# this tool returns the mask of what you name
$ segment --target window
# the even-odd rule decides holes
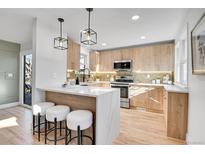
[[[175,52],[176,50],[175,55],[175,82],[184,86],[187,86],[187,75],[188,77],[187,70],[187,29],[185,29],[180,38],[177,42],[175,48]]]
[[[88,59],[86,54],[80,54],[80,69],[83,69],[85,65],[87,68],[87,59]]]

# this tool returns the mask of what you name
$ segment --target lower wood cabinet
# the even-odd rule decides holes
[[[188,111],[188,93],[182,93],[170,92],[166,92],[164,98],[165,101],[164,104],[165,118],[167,130],[167,136],[179,139],[185,140],[186,138],[187,127]]]
[[[108,82],[100,82],[98,83],[92,84],[89,86],[94,87],[110,87],[110,83]]]
[[[149,112],[150,111],[161,113],[163,113],[163,87],[154,87],[150,88],[150,89],[148,93],[149,98],[147,106]]]
[[[167,91],[162,87],[154,87],[136,86],[136,87],[132,89],[136,91],[133,95],[130,100],[130,104],[131,108],[135,108],[138,107],[142,108],[147,111],[152,112],[162,113],[164,114],[167,132],[167,136],[170,137],[185,140],[186,136],[187,129],[188,109],[188,93],[183,93],[171,92]]]
[[[137,91],[132,93],[134,93],[130,100],[130,104],[132,108],[134,107],[138,107],[143,108],[147,111],[161,113],[163,113],[163,87],[147,86],[134,86],[136,87],[130,90]]]

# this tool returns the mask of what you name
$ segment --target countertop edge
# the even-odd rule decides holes
[[[61,90],[57,89],[50,87],[52,88],[45,87],[47,88],[43,87],[39,87],[35,89],[37,89],[43,91],[55,92],[60,93],[74,95],[82,96],[89,97],[97,97],[101,95],[106,95],[106,94],[114,91],[118,89],[114,89],[111,91],[103,92],[102,94],[98,94],[98,95],[92,93],[92,94],[83,93],[79,92],[65,91],[63,89]]]

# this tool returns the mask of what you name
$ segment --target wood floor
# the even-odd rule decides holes
[[[184,141],[171,138],[166,136],[165,128],[165,124],[164,120],[163,115],[155,113],[136,111],[138,110],[133,110],[121,109],[120,130],[120,134],[112,144],[184,144]],[[32,115],[31,110],[20,106],[16,106],[18,107],[14,107],[0,110],[0,144],[18,144],[16,145],[25,144],[44,144],[44,135],[41,136],[41,142],[38,142],[37,135],[33,136],[32,131]],[[87,140],[82,141],[86,144],[92,143],[88,140]],[[64,144],[64,141],[61,141],[57,144]],[[87,134],[91,133],[89,129],[86,133]],[[75,144],[76,142],[75,140],[70,144]],[[53,144],[52,142],[48,142],[48,144]],[[53,137],[51,133],[51,137]]]

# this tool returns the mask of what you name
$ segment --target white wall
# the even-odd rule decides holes
[[[40,19],[36,18],[34,22],[33,31],[33,72],[33,96],[34,96],[32,101],[35,103],[43,99],[44,94],[38,90],[35,89],[37,88],[55,86],[61,86],[66,80],[67,57],[67,51],[58,50],[53,48],[54,37],[60,36],[59,35],[59,29],[54,29],[52,26]]]
[[[199,19],[205,11],[205,9],[190,9],[186,17],[184,22],[181,27],[182,30],[186,23],[188,23],[188,51],[188,83],[189,93],[188,120],[188,124],[187,143],[190,144],[205,144],[205,75],[192,75],[191,54],[191,43],[190,34],[193,28],[196,24]],[[180,33],[179,31],[178,36],[180,36],[181,32]]]
[[[31,51],[32,49],[32,42],[28,41],[30,42],[28,42],[21,44],[20,50],[21,52],[28,51],[28,50]]]

